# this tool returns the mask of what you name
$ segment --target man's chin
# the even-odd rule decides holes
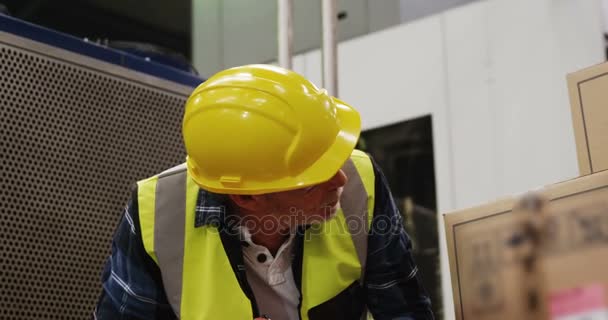
[[[337,214],[339,209],[337,205],[331,208],[327,209],[327,214],[325,220],[330,220],[334,218]]]

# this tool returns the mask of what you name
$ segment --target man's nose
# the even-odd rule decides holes
[[[340,169],[331,179],[327,182],[329,187],[331,187],[331,189],[336,189],[342,187],[347,183],[348,179],[348,178],[344,172],[344,171]]]

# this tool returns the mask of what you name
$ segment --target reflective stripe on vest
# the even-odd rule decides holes
[[[242,291],[224,249],[217,228],[211,225],[195,228],[195,209],[199,188],[187,175],[184,164],[139,182],[138,195],[140,220],[143,244],[147,252],[160,268],[167,298],[177,316],[182,319],[253,319],[251,302]],[[309,228],[304,236],[304,254],[302,264],[302,302],[300,311],[302,320],[308,320],[308,310],[332,298],[356,281],[361,281],[366,259],[368,230],[373,216],[374,200],[374,176],[371,161],[363,152],[355,150],[343,168],[349,178],[340,201],[341,208],[334,218]]]

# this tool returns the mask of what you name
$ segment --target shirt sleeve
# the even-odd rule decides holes
[[[135,187],[115,233],[112,243],[112,252],[105,265],[102,275],[102,291],[93,315],[93,319],[105,320],[118,319],[129,320],[142,319],[177,319],[167,301],[163,287],[159,268],[153,260],[149,257],[144,248],[140,234],[137,197],[137,188]]]
[[[373,218],[368,239],[368,253],[365,280],[367,305],[375,320],[397,319],[402,320],[434,319],[431,309],[431,302],[428,295],[421,282],[418,268],[415,263],[411,251],[411,240],[403,228],[402,217],[394,202],[385,177],[376,163],[372,160],[375,176],[375,205]]]

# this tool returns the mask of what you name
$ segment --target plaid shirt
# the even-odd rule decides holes
[[[375,320],[391,319],[396,320],[433,319],[429,298],[421,283],[416,265],[410,252],[411,242],[402,225],[402,218],[393,200],[385,178],[374,162],[375,180],[375,202],[374,215],[368,237],[368,254],[364,285],[367,306]],[[138,215],[137,190],[134,191],[116,231],[112,245],[112,253],[105,266],[102,276],[103,289],[93,316],[94,319],[104,320],[159,319],[176,319],[164,293],[159,268],[146,252],[141,239]],[[197,224],[216,223],[223,210],[206,210],[205,208],[215,208],[223,206],[218,197],[201,189],[198,196],[197,213]],[[302,260],[295,258],[294,263]],[[293,270],[300,270],[296,265]]]

